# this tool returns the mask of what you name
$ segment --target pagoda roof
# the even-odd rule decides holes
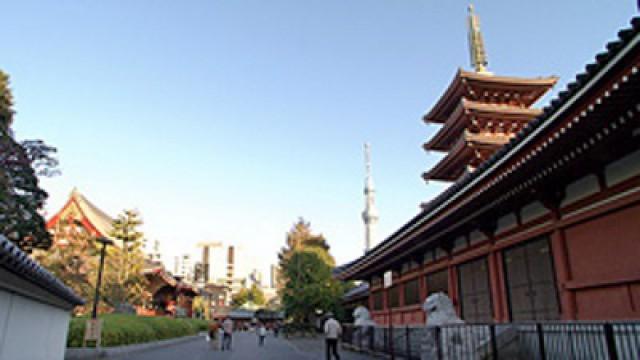
[[[444,124],[434,136],[427,142],[423,146],[425,150],[448,151],[465,129],[472,125],[474,121],[478,122],[481,120],[492,122],[501,127],[500,123],[509,122],[508,133],[516,133],[527,123],[542,113],[540,109],[518,107],[509,105],[489,104],[468,100],[463,98]]]
[[[459,69],[444,94],[432,108],[423,118],[424,122],[439,123],[445,123],[458,104],[461,98],[465,97],[474,100],[480,100],[491,103],[516,103],[524,107],[529,107],[548,91],[558,80],[556,76],[531,78],[504,76],[498,76],[488,73],[480,73],[467,71]]]
[[[110,235],[112,232],[112,226],[114,219],[108,215],[91,202],[74,187],[69,198],[65,205],[47,222],[47,228],[51,228],[55,226],[62,216],[67,214],[67,213],[71,208],[75,207],[82,217],[83,225],[87,226],[94,235],[113,239]]]
[[[423,173],[423,177],[426,181],[430,180],[453,181],[457,180],[466,173],[467,165],[478,166],[477,161],[473,162],[474,158],[482,158],[487,159],[495,152],[510,140],[513,135],[505,134],[501,135],[480,133],[478,134],[465,131],[462,137],[458,140],[445,157],[440,160],[436,165],[427,172]]]
[[[608,43],[605,51],[596,55],[594,61],[586,65],[584,71],[579,73],[543,110],[542,114],[522,129],[513,139],[494,154],[475,171],[462,177],[431,201],[423,204],[421,211],[402,226],[364,255],[336,268],[333,277],[343,280],[365,279],[375,273],[384,270],[395,259],[403,246],[411,242],[419,234],[434,233],[453,210],[477,208],[473,202],[477,197],[490,191],[498,192],[504,190],[504,182],[518,175],[525,179],[510,193],[525,191],[541,177],[540,173],[549,173],[558,162],[548,163],[546,168],[540,168],[540,157],[548,153],[557,157],[557,151],[567,144],[556,140],[588,134],[586,122],[575,120],[594,119],[598,115],[614,124],[606,114],[620,105],[620,101],[626,98],[627,103],[640,89],[638,66],[632,67],[631,72],[623,75],[617,73],[621,68],[628,69],[632,57],[640,52],[640,17],[631,20],[631,27],[620,31],[617,39]],[[593,110],[581,112],[579,116],[575,116],[570,112],[579,107]],[[526,170],[539,169],[535,179]],[[598,88],[603,96],[595,98],[591,97]],[[509,161],[517,161],[516,165],[509,166]],[[496,197],[491,203],[499,203]],[[429,243],[431,239],[421,242]],[[538,145],[541,140],[544,146]]]

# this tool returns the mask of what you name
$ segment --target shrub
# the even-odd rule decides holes
[[[117,314],[106,314],[99,317],[103,321],[102,336],[102,346],[116,346],[141,343],[193,335],[208,328],[208,322],[205,320],[189,319],[176,319],[164,317],[141,317],[133,315]],[[77,317],[70,320],[67,342],[67,347],[81,347],[84,334],[87,317]]]

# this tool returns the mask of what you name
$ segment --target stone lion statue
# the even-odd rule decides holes
[[[438,327],[445,326],[440,333],[440,353],[443,359],[455,359],[459,358],[482,359],[489,357],[490,341],[487,330],[481,326],[467,327],[447,326],[466,323],[458,317],[451,299],[445,294],[441,292],[430,295],[423,304],[423,309],[426,313],[426,336],[423,342],[422,351],[422,359],[436,359],[436,340],[435,333]],[[496,330],[496,343],[498,347],[501,359],[519,359],[518,339],[517,328],[502,326]]]
[[[372,333],[373,329],[376,324],[371,318],[370,312],[365,306],[359,306],[354,309],[353,313],[355,330],[354,335],[354,343],[361,348],[370,348],[370,342],[372,339]]]
[[[371,317],[370,313],[366,307],[362,306],[359,306],[354,309],[353,313],[354,321],[354,326],[359,327],[370,326],[374,326],[375,322],[371,319]]]
[[[423,305],[423,309],[426,314],[426,326],[430,327],[454,324],[460,324],[464,323],[457,315],[451,299],[447,295],[442,292],[439,292],[428,296]]]
[[[432,359],[436,358],[436,331],[438,327],[446,325],[464,324],[464,321],[460,319],[457,315],[451,299],[444,292],[438,292],[427,297],[423,305],[423,309],[426,314],[426,337],[423,342],[422,351],[422,359]],[[451,354],[459,354],[465,350],[461,347],[463,342],[462,334],[455,327],[440,334],[440,342],[441,354],[444,359],[449,359]]]

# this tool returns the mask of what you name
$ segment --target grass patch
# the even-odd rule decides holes
[[[103,320],[102,337],[102,346],[107,347],[143,343],[186,336],[194,335],[201,331],[206,331],[209,323],[205,320],[189,319],[180,318],[176,319],[165,317],[144,317],[132,315],[118,314],[106,314],[99,317]],[[87,317],[71,318],[67,340],[67,347],[81,347],[84,334]]]

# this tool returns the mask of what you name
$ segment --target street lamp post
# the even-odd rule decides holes
[[[94,302],[93,306],[91,319],[87,319],[83,341],[83,347],[85,347],[88,341],[95,341],[96,348],[100,348],[101,338],[101,325],[100,320],[97,319],[97,313],[100,296],[100,290],[107,246],[112,245],[113,241],[104,237],[96,238],[96,241],[102,244],[98,274],[95,290]]]
[[[106,249],[108,245],[113,245],[113,241],[103,237],[97,238],[97,241],[102,244],[100,256],[100,261],[97,280],[96,284],[94,300],[92,315],[92,319],[97,319],[97,311],[98,305],[100,298],[100,290],[102,278],[102,275],[104,267],[104,263],[106,255]]]

